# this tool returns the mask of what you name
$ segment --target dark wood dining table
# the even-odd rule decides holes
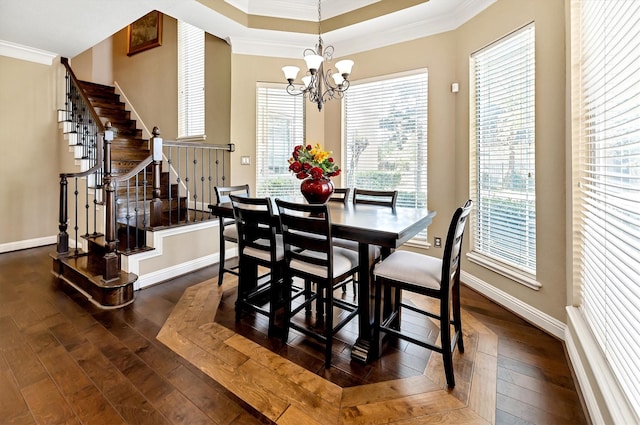
[[[369,245],[379,245],[382,249],[383,257],[393,249],[399,247],[430,225],[436,213],[425,208],[416,208],[398,207],[394,208],[371,205],[335,202],[328,202],[331,218],[333,236],[358,242],[359,262],[360,271],[358,275],[358,309],[359,335],[352,348],[352,359],[361,362],[366,362],[372,359],[376,351],[372,345],[373,303],[373,284],[370,273],[373,266],[373,258],[369,254]],[[210,205],[213,214],[228,217],[233,217],[233,210],[230,202],[217,205]],[[282,198],[291,201],[304,202],[303,198]],[[277,208],[274,201],[274,210],[277,214]]]

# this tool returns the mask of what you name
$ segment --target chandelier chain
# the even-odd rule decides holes
[[[322,31],[321,30],[321,21],[322,23],[321,16],[321,0],[318,0],[318,34],[320,42],[322,40],[321,35]]]

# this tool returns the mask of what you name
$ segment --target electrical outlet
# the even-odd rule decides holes
[[[434,246],[437,247],[441,247],[441,238],[439,237],[434,237]]]
[[[250,165],[251,163],[250,156],[242,156],[240,157],[241,161],[241,165]]]

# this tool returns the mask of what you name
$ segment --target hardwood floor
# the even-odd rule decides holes
[[[443,389],[444,378],[438,363],[439,357],[409,344],[389,342],[383,358],[368,365],[350,364],[349,342],[354,328],[350,325],[339,335],[344,342],[334,347],[334,365],[326,370],[322,364],[322,350],[296,334],[286,346],[263,336],[267,320],[245,316],[238,326],[233,319],[234,277],[226,278],[221,290],[216,285],[216,265],[138,292],[134,304],[119,310],[100,310],[74,292],[56,284],[50,272],[52,246],[0,254],[0,423],[154,424],[192,423],[237,424],[266,423],[425,423],[588,424],[578,398],[562,343],[465,287],[462,292],[466,353],[455,358],[457,388],[450,393]],[[417,321],[410,326],[423,329],[427,324]]]

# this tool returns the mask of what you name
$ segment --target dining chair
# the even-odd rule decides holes
[[[450,223],[442,259],[418,253],[398,249],[374,267],[374,280],[375,284],[373,340],[377,350],[381,347],[381,331],[442,354],[447,386],[452,389],[455,385],[453,366],[453,352],[457,344],[459,353],[464,352],[460,307],[460,257],[465,226],[473,202],[469,199],[463,206],[456,209]],[[436,319],[440,327],[440,346],[420,336],[401,330],[402,321],[401,312],[402,308]],[[402,291],[407,291],[439,300],[439,313],[434,313],[424,308],[402,302]],[[381,319],[383,306],[382,293],[387,294],[395,287],[395,301],[388,316]],[[451,325],[455,329],[451,335]],[[391,300],[384,300],[385,304]]]
[[[334,188],[334,191],[332,195],[329,199],[330,202],[337,202],[341,203],[346,204],[349,202],[351,192],[351,188],[346,187],[348,188]]]
[[[325,344],[325,367],[331,367],[333,337],[339,330],[358,314],[358,305],[333,297],[335,286],[358,273],[358,257],[356,252],[333,246],[330,214],[328,204],[304,204],[290,202],[276,198],[283,237],[286,267],[285,268],[284,292],[285,330],[283,341],[287,341],[290,327]],[[288,286],[292,285],[295,278],[308,282],[315,283],[315,292],[307,296],[293,308]],[[315,320],[311,310],[313,304],[316,310]],[[299,313],[305,311],[304,318],[300,320]],[[339,319],[334,325],[334,314]]]
[[[234,218],[226,218],[219,215],[219,229],[220,233],[219,242],[219,260],[218,286],[222,285],[224,273],[230,273],[238,277],[238,265],[230,267],[226,265],[226,242],[238,244],[238,235]],[[224,187],[220,186],[215,187],[216,200],[217,204],[230,202],[230,194],[248,197],[250,196],[249,184],[244,185],[228,186]]]
[[[371,190],[355,188],[354,190],[353,201],[354,204],[365,204],[385,206],[395,208],[398,196],[398,190],[392,190],[387,191],[377,190]]]
[[[236,323],[241,320],[244,311],[260,313],[268,317],[269,322],[268,333],[269,337],[274,336],[276,321],[276,312],[282,304],[282,281],[284,262],[284,249],[282,236],[279,232],[279,219],[273,212],[272,202],[269,197],[261,198],[253,198],[231,194],[229,196],[233,207],[235,223],[237,227],[239,252],[239,274],[235,312]],[[260,277],[257,270],[260,266],[270,270],[269,278]]]

